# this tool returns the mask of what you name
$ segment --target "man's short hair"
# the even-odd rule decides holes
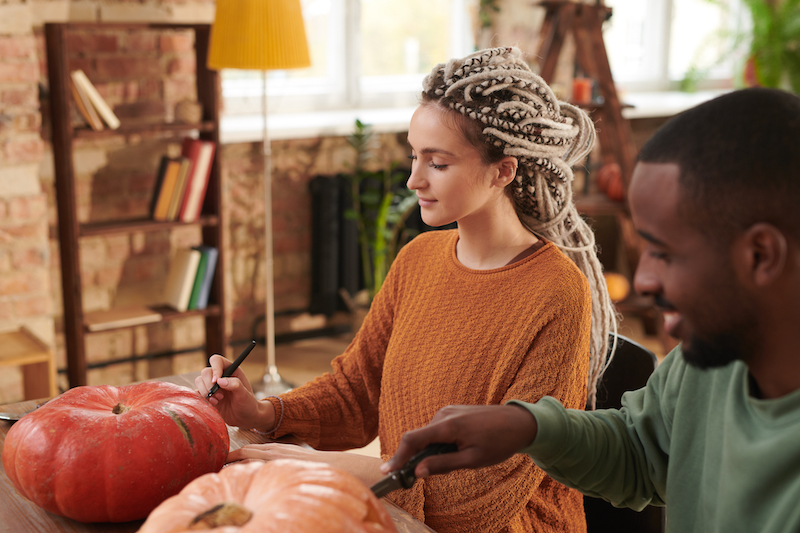
[[[681,200],[679,214],[722,245],[727,244],[741,231],[758,222],[770,223],[800,240],[800,96],[774,89],[753,88],[731,92],[688,110],[671,119],[651,137],[639,153],[638,161],[652,163],[676,163],[680,169]]]

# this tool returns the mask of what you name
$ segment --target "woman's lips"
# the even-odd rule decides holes
[[[682,319],[681,314],[675,311],[661,311],[664,319],[664,326],[665,330],[668,334],[674,338],[678,339],[680,338],[679,331]]]
[[[436,200],[421,198],[423,197],[418,197],[418,202],[421,208],[422,207],[428,207],[436,203]]]

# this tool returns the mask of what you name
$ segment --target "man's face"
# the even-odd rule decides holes
[[[663,310],[665,330],[672,336],[682,341],[683,354],[688,363],[702,368],[723,366],[736,359],[747,360],[753,352],[757,330],[756,316],[747,295],[739,285],[730,260],[730,253],[712,242],[713,237],[701,232],[692,222],[679,215],[679,205],[687,200],[682,199],[679,182],[679,166],[669,163],[639,163],[635,168],[629,192],[629,200],[634,225],[646,243],[634,279],[634,287],[642,294],[654,296],[656,304]]]

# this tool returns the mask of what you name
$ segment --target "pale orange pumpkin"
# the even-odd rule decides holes
[[[257,462],[235,463],[223,468],[221,472],[204,475],[189,483],[179,494],[168,499],[151,512],[138,533],[175,533],[200,530],[212,530],[220,532],[285,533],[397,533],[396,529],[388,512],[370,490],[353,475],[323,463],[284,459],[265,463]]]
[[[618,302],[627,298],[630,293],[630,283],[626,277],[621,274],[612,272],[604,272],[604,276],[608,290],[609,296],[612,302]]]

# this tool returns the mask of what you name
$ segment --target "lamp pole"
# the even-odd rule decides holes
[[[266,301],[265,334],[265,342],[267,358],[266,371],[262,381],[253,385],[254,393],[258,399],[263,399],[268,396],[277,395],[293,388],[291,384],[283,380],[278,372],[276,362],[274,306],[274,266],[273,243],[272,210],[271,150],[267,126],[268,110],[267,79],[268,71],[263,70],[263,142],[262,149],[264,169],[265,227]]]

